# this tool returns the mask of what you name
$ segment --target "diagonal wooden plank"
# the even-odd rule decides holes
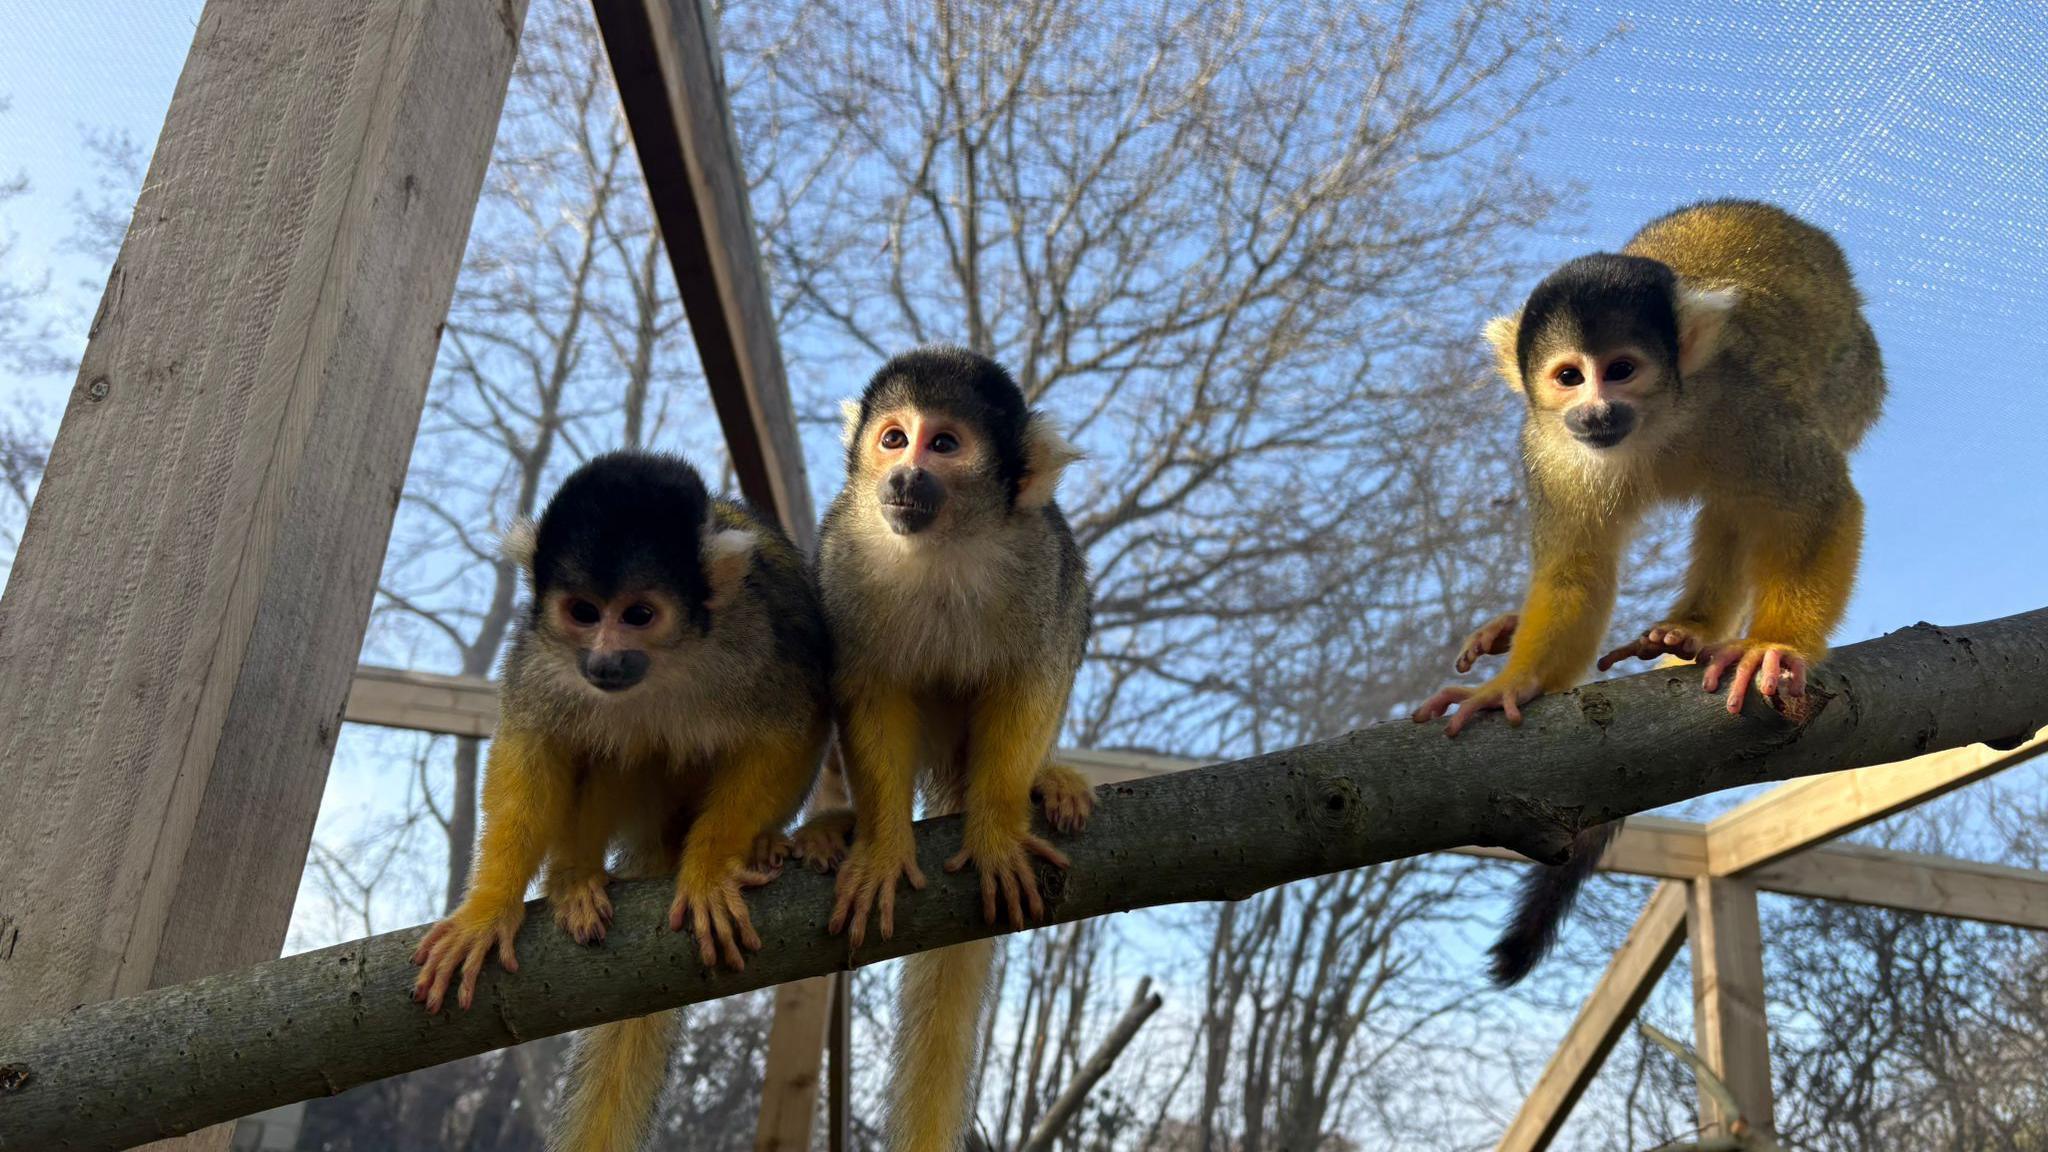
[[[741,489],[751,501],[778,517],[802,549],[810,551],[815,539],[815,514],[746,191],[747,185],[725,92],[714,10],[699,0],[593,0],[594,9],[655,212]]]
[[[1999,752],[1981,744],[1944,751],[1896,763],[1814,777],[1783,784],[1708,823],[1710,872],[1718,876],[1736,875],[1773,862],[2022,763],[2048,749],[2048,728],[2015,749]]]
[[[1687,884],[1668,880],[1659,884],[1587,1000],[1496,1148],[1498,1152],[1540,1152],[1549,1147],[1576,1104],[1669,965],[1684,938],[1688,911]]]

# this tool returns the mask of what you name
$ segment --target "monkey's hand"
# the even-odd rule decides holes
[[[1493,619],[1473,632],[1467,639],[1456,662],[1456,670],[1461,674],[1470,671],[1481,656],[1505,654],[1510,651],[1520,618],[1518,613],[1505,613]]]
[[[850,946],[857,949],[863,943],[869,911],[878,907],[881,937],[886,940],[893,935],[895,902],[898,880],[906,877],[914,890],[922,890],[927,882],[915,859],[915,841],[906,835],[898,844],[883,846],[863,832],[863,838],[855,842],[838,874],[834,909],[827,928],[833,935],[846,931]]]
[[[821,874],[836,870],[847,857],[855,819],[853,811],[847,808],[833,808],[819,813],[803,823],[792,836],[792,852],[808,869]]]
[[[1709,643],[1697,621],[1664,621],[1653,626],[1636,639],[1602,656],[1596,664],[1603,673],[1614,665],[1630,658],[1651,661],[1668,655],[1687,660],[1695,660]]]
[[[581,945],[602,942],[613,917],[613,907],[606,890],[611,877],[603,872],[575,878],[550,879],[547,895],[557,924]]]
[[[1092,813],[1095,803],[1095,793],[1080,773],[1066,765],[1048,762],[1035,777],[1032,790],[1039,799],[1048,823],[1062,833],[1074,833],[1083,829]]]
[[[1516,674],[1512,676],[1505,671],[1477,687],[1447,686],[1428,699],[1411,717],[1415,722],[1422,723],[1444,715],[1454,705],[1458,706],[1445,728],[1446,737],[1454,737],[1483,711],[1502,710],[1510,726],[1519,726],[1522,720],[1521,707],[1542,693],[1541,681],[1533,675]]]
[[[945,864],[947,872],[958,872],[971,863],[979,873],[984,919],[991,924],[998,922],[997,896],[999,888],[1012,923],[1021,928],[1043,918],[1044,908],[1032,860],[1034,856],[1065,870],[1070,866],[1069,860],[1049,843],[1032,833],[970,833],[966,846]],[[1027,906],[1031,919],[1024,918]]]
[[[1723,677],[1732,666],[1736,673],[1729,684],[1726,707],[1729,714],[1738,714],[1753,680],[1766,698],[1798,698],[1804,696],[1810,661],[1806,655],[1789,645],[1752,638],[1740,638],[1706,645],[1699,651],[1698,662],[1704,667],[1703,688],[1709,692],[1718,690]]]
[[[687,920],[697,940],[700,960],[707,967],[716,968],[722,958],[725,965],[737,971],[745,968],[742,950],[758,951],[763,944],[752,925],[741,890],[768,884],[776,874],[745,867],[735,859],[722,868],[699,869],[686,862],[678,875],[676,894],[668,914],[669,930],[681,932]]]
[[[412,963],[422,968],[413,991],[414,1002],[424,1002],[429,1013],[440,1013],[448,986],[459,967],[462,976],[457,1003],[465,1011],[472,1006],[477,979],[493,947],[497,949],[501,965],[508,972],[519,971],[513,941],[525,915],[524,903],[517,899],[496,906],[471,899],[428,931],[412,956]]]

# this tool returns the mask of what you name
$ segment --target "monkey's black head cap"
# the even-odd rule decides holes
[[[1678,332],[1674,302],[1678,279],[1670,267],[1659,261],[1639,256],[1597,253],[1566,261],[1536,286],[1524,306],[1518,327],[1516,357],[1525,379],[1540,342],[1562,334],[1582,348],[1599,351],[1634,342],[1662,356],[1667,366],[1675,365],[1678,353]]]
[[[1025,472],[1024,428],[1030,414],[1022,390],[999,362],[965,348],[948,345],[928,345],[892,357],[872,376],[861,397],[858,428],[864,433],[875,413],[901,405],[953,414],[985,432],[993,446],[997,474],[1014,501]],[[857,438],[848,445],[848,472],[857,467],[861,445]]]
[[[541,515],[535,534],[533,569],[536,604],[556,587],[572,587],[606,599],[630,587],[663,587],[689,606],[701,605],[710,593],[701,564],[701,541],[710,495],[697,471],[679,456],[624,449],[592,458],[564,480]]]

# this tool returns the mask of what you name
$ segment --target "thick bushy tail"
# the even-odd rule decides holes
[[[680,1013],[671,1010],[597,1026],[579,1035],[571,1056],[568,1081],[559,1115],[548,1143],[549,1152],[636,1152],[644,1143],[667,1073]]]
[[[890,1092],[888,1152],[957,1152],[973,1115],[972,1083],[982,1008],[986,999],[995,943],[983,940],[908,956],[904,958],[894,1066]]]
[[[1508,987],[1520,981],[1548,954],[1581,888],[1596,868],[1606,848],[1622,826],[1620,819],[1581,830],[1574,839],[1570,857],[1560,865],[1528,869],[1519,885],[1509,925],[1490,950],[1492,980],[1498,987]]]

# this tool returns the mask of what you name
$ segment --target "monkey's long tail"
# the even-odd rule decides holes
[[[675,1009],[598,1026],[579,1036],[571,1057],[568,1082],[558,1120],[547,1143],[551,1152],[637,1152],[647,1136],[657,1101],[667,1078],[668,1064],[680,1017]]]
[[[1513,914],[1506,929],[1490,949],[1492,980],[1497,987],[1511,987],[1526,976],[1551,951],[1561,926],[1584,884],[1596,868],[1606,848],[1622,826],[1621,819],[1583,829],[1575,836],[1569,858],[1557,866],[1528,869],[1518,886]]]
[[[972,1082],[981,1011],[986,998],[995,942],[983,940],[908,956],[903,963],[894,1072],[892,1076],[888,1147],[891,1152],[955,1152],[961,1145],[972,1114]]]

